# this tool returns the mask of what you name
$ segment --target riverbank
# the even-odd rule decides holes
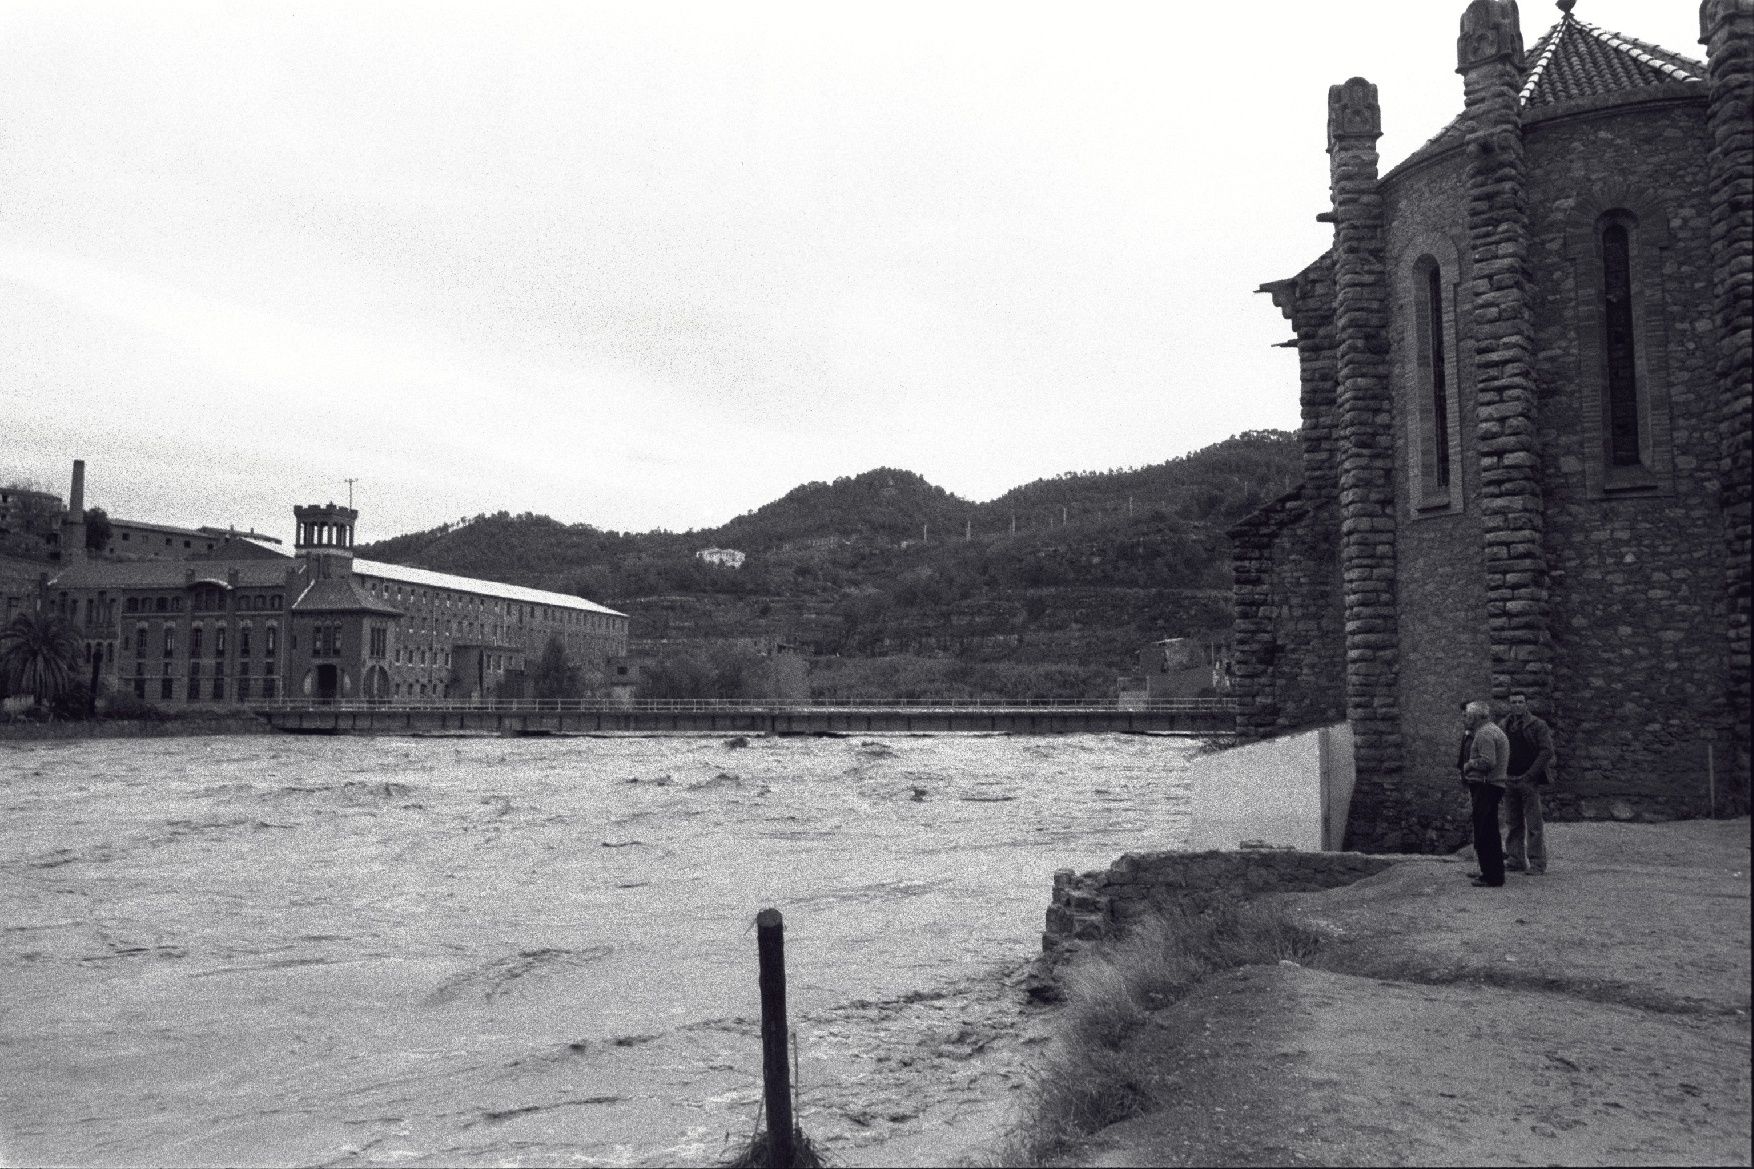
[[[1151,1110],[1096,1133],[1070,1149],[1067,1162],[1092,1166],[1292,1164],[1749,1164],[1749,820],[1652,824],[1567,823],[1548,826],[1552,867],[1542,878],[1513,874],[1503,889],[1474,888],[1459,857],[1404,862],[1348,887],[1274,897],[1296,923],[1320,937],[1319,951],[1304,963],[1281,962],[1214,973],[1172,1006],[1150,1012],[1126,1048]]]

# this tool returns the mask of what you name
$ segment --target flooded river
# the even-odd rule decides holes
[[[1103,866],[1123,851],[1186,844],[1188,743],[1158,736],[816,738],[591,737],[558,739],[241,737],[0,744],[0,925],[0,1158],[13,1165],[709,1165],[751,1130],[761,1092],[754,914],[770,904],[785,913],[791,1018],[799,1045],[800,1124],[838,1164],[931,1164],[982,1153],[1002,1126],[1037,1041],[1015,983],[1038,946],[1054,868]]]

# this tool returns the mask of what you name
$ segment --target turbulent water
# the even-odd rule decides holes
[[[741,750],[718,738],[226,738],[0,744],[0,906],[0,1155],[13,1164],[711,1164],[752,1129],[761,1092],[754,914],[769,905],[785,913],[791,1020],[798,1038],[800,1124],[839,1164],[932,1163],[980,1153],[1002,1126],[1036,1039],[1024,1017],[1016,974],[1037,950],[1054,868],[1101,866],[1126,849],[1178,847],[1187,838],[1186,744],[1160,736],[753,738]]]

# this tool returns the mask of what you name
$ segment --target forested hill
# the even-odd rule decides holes
[[[989,653],[1007,616],[1087,631],[1090,656],[1105,657],[1138,637],[1175,635],[1177,626],[1221,624],[1228,616],[1228,548],[1223,529],[1299,480],[1297,442],[1286,432],[1254,430],[1157,466],[1063,475],[1026,484],[984,504],[964,500],[905,470],[881,468],[828,483],[810,482],[717,528],[687,532],[620,533],[535,515],[502,513],[360,547],[361,556],[584,595],[631,613],[636,638],[708,639],[756,636],[799,642],[825,653],[961,652],[933,632],[936,625],[963,627]],[[706,565],[694,553],[713,546],[746,552],[745,567],[735,570]]]

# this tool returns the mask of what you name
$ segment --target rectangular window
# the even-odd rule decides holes
[[[189,652],[191,657],[199,657],[202,651],[204,630],[201,626],[197,625],[191,628],[189,640]]]
[[[171,700],[173,697],[173,678],[167,675],[160,678],[160,696],[161,700]]]
[[[167,657],[173,656],[175,649],[175,627],[167,623],[163,628],[162,649],[162,656]]]
[[[237,697],[239,701],[248,701],[251,696],[251,679],[246,676],[238,678],[237,687]]]
[[[146,680],[143,676],[135,679],[134,684],[134,692],[137,699],[144,700],[146,697]]]
[[[222,625],[215,630],[214,649],[214,657],[219,658],[225,657],[227,628]]]
[[[266,656],[271,657],[275,656],[277,652],[277,626],[271,624],[265,627],[264,636],[264,651]]]
[[[249,657],[252,652],[252,631],[250,625],[245,625],[240,628],[239,635],[239,654],[243,657]]]
[[[276,679],[271,676],[265,677],[262,681],[262,698],[270,700],[276,696]]]

